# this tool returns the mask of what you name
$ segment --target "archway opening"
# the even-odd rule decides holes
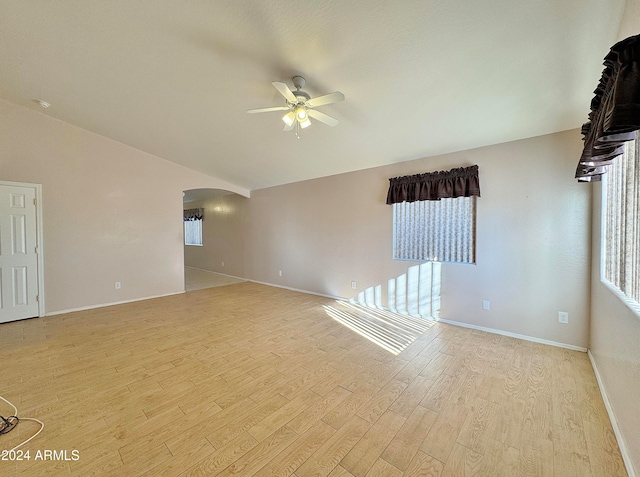
[[[230,191],[218,189],[192,189],[183,191],[184,253],[185,287],[186,292],[244,282],[243,246],[244,242],[243,217],[247,198]]]

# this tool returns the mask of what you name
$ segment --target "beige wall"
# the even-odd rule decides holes
[[[246,190],[190,170],[127,146],[5,101],[0,100],[0,180],[42,184],[43,196],[44,269],[46,314],[67,310],[184,291],[182,208],[182,190],[197,188],[218,188],[248,194]],[[123,283],[120,291],[113,288],[116,281]]]
[[[238,277],[244,277],[244,239],[246,227],[246,207],[248,199],[235,193],[183,205],[185,209],[200,207],[204,208],[203,233],[203,246],[185,246],[185,265]]]
[[[245,266],[246,278],[333,296],[350,297],[366,287],[381,284],[386,288],[387,279],[403,274],[412,263],[392,260],[392,208],[385,203],[389,177],[479,164],[482,196],[478,201],[476,265],[443,264],[441,318],[585,348],[588,344],[590,235],[590,187],[577,183],[573,178],[582,143],[578,130],[556,134],[291,184],[252,192],[248,207]],[[569,312],[569,325],[558,324],[557,311]],[[482,300],[491,300],[491,311],[482,311]],[[358,291],[351,290],[351,280],[357,281]]]
[[[250,201],[233,194],[206,203],[205,248],[188,250],[186,264],[251,279],[334,296],[351,297],[358,291],[404,273],[411,263],[391,260],[392,208],[384,204],[389,177],[479,163],[483,196],[478,202],[478,234],[477,265],[444,264],[442,318],[577,346],[587,345],[589,188],[571,179],[581,144],[577,130],[557,134],[255,191]],[[47,313],[183,291],[184,251],[181,214],[183,190],[197,188],[225,189],[248,195],[244,190],[8,102],[0,101],[0,180],[43,183],[45,283]],[[570,325],[557,324],[557,310],[570,312]],[[482,300],[491,300],[492,310],[482,311]],[[349,287],[353,279],[359,284],[355,292]],[[122,282],[122,290],[114,290],[114,281]],[[228,212],[218,215],[216,206]]]
[[[640,383],[640,317],[633,312],[612,292],[601,281],[600,274],[601,246],[601,221],[602,205],[600,184],[595,184],[593,197],[592,300],[590,339],[590,352],[600,376],[603,390],[609,401],[620,432],[620,446],[626,454],[626,460],[636,474],[640,476],[640,413],[639,409]],[[628,0],[619,35],[619,40],[640,33],[640,0]]]
[[[601,280],[600,259],[601,253],[601,184],[594,184],[592,298],[590,351],[604,387],[604,392],[609,400],[622,437],[621,447],[625,447],[635,469],[640,472],[640,412],[638,407],[640,392],[640,317],[628,308]]]

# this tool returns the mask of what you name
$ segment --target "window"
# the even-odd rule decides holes
[[[203,246],[202,236],[203,208],[197,208],[195,209],[183,210],[184,220],[184,235],[185,245]]]
[[[424,261],[438,261],[464,263],[475,263],[476,197],[480,197],[479,169],[477,165],[443,171],[391,178],[386,203],[393,206],[394,216],[394,259]]]
[[[640,141],[636,140],[626,142],[624,154],[616,159],[608,168],[604,192],[603,223],[604,234],[603,245],[603,278],[628,299],[634,308],[639,308],[640,298]]]
[[[426,201],[402,202],[393,204],[394,212],[394,259],[423,261],[430,260],[447,262],[470,263],[475,263],[475,233],[476,211],[476,196],[466,197],[446,198],[436,201]]]
[[[192,220],[184,222],[184,227],[185,245],[197,245],[202,246],[202,219],[198,220]]]

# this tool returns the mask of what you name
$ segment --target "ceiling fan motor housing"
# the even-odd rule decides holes
[[[295,96],[299,103],[297,104],[304,103],[310,99],[310,95],[304,91],[300,90],[306,85],[306,80],[301,76],[293,76],[292,79],[293,84],[297,91],[292,91],[293,95]]]
[[[306,82],[305,78],[301,76],[297,75],[292,77],[292,81],[295,88],[299,90],[303,88],[305,86]]]
[[[296,98],[299,102],[303,102],[303,103],[309,100],[310,99],[310,95],[309,94],[305,92],[300,90],[297,90],[293,92],[293,93]]]

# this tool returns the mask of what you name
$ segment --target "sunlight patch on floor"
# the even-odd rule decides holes
[[[434,321],[391,312],[344,301],[337,301],[335,306],[325,305],[324,309],[329,316],[356,333],[395,355],[399,354],[436,323]]]

